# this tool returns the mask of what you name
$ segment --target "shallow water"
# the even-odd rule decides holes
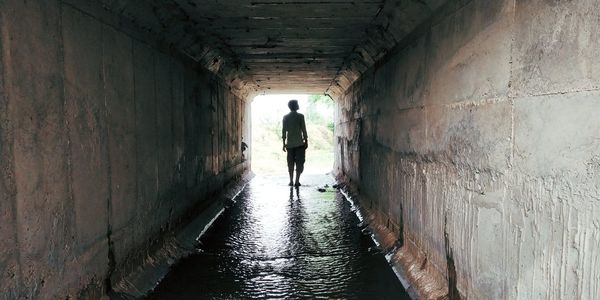
[[[351,206],[340,193],[331,188],[333,181],[329,176],[304,176],[304,185],[297,189],[288,187],[286,177],[257,177],[241,192],[236,201],[202,238],[198,253],[180,261],[147,299],[409,299],[403,288],[381,253],[377,252],[369,236],[362,233],[358,225],[358,220],[351,210]],[[326,192],[320,192],[316,189],[327,185]]]

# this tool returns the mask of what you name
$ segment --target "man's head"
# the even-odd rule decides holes
[[[288,102],[288,106],[291,111],[297,111],[299,109],[299,105],[297,100],[291,100]]]

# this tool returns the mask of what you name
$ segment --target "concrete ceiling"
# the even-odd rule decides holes
[[[242,94],[297,92],[326,93],[335,97],[341,94],[365,71],[432,14],[445,0],[158,0],[144,1],[122,0],[101,0],[105,8],[119,14],[201,64],[230,83],[232,87]]]

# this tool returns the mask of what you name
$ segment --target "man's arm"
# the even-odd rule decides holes
[[[286,127],[285,116],[282,121],[282,139],[283,145],[282,149],[285,153],[286,151],[286,142],[285,144],[286,138]]]
[[[301,128],[303,135],[305,146],[306,147],[308,147],[308,139],[306,127],[304,116],[302,114]]]

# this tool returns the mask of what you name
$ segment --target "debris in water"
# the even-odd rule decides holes
[[[373,246],[368,248],[368,252],[372,254],[380,254],[382,253],[382,249],[381,248],[376,246]]]
[[[324,188],[318,188],[318,191],[321,192],[326,192],[326,189]]]
[[[367,228],[369,224],[364,222],[358,222],[360,223],[356,226],[361,229],[361,230]]]

